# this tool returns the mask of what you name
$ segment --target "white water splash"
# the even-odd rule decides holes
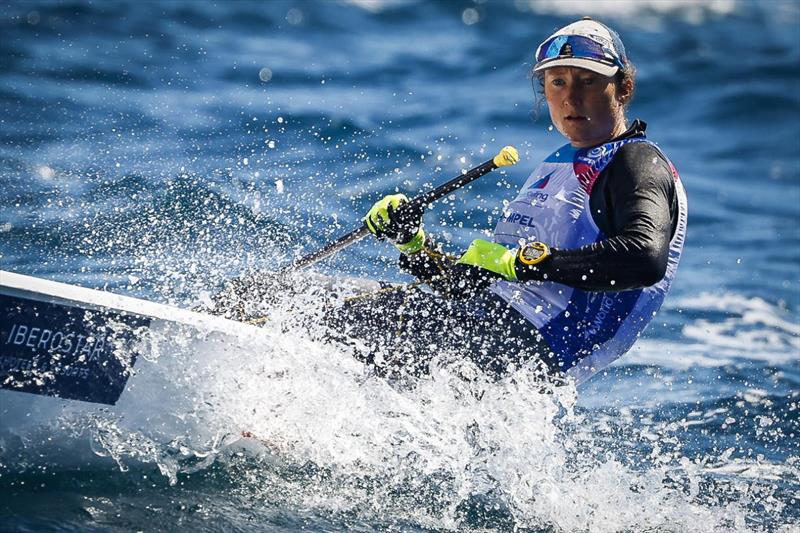
[[[525,369],[494,383],[481,377],[462,364],[436,365],[430,377],[401,386],[370,375],[343,344],[318,342],[296,324],[296,316],[316,312],[315,292],[276,304],[261,336],[253,336],[245,326],[240,337],[182,338],[173,331],[151,343],[152,351],[116,408],[66,407],[57,422],[28,433],[28,458],[42,455],[47,431],[63,446],[66,436],[74,439],[65,454],[75,460],[91,439],[94,455],[111,457],[120,470],[139,463],[156,464],[173,485],[182,475],[204,469],[232,449],[253,456],[255,472],[247,488],[256,498],[266,490],[258,469],[314,467],[308,477],[277,479],[289,507],[356,516],[368,523],[390,517],[438,530],[455,530],[463,526],[465,507],[481,505],[511,517],[516,528],[550,528],[556,531],[674,530],[679,531],[748,531],[753,493],[760,506],[780,509],[768,486],[750,485],[787,475],[778,465],[755,465],[729,456],[694,461],[682,456],[679,424],[643,424],[624,412],[614,418],[576,411],[577,390],[570,386],[547,390]],[[722,499],[698,489],[700,478],[709,475],[741,475]],[[642,447],[650,451],[648,462],[641,463]]]

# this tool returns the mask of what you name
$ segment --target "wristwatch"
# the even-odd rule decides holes
[[[518,256],[519,261],[526,265],[535,265],[540,263],[550,256],[550,250],[548,246],[541,242],[532,242],[526,244],[519,249]]]

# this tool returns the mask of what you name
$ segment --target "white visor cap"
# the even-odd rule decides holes
[[[536,64],[533,71],[538,72],[555,67],[573,67],[582,68],[609,77],[614,76],[627,61],[625,50],[620,38],[615,32],[601,23],[593,20],[584,19],[570,24],[562,28],[550,36],[536,49]],[[560,37],[583,37],[596,43],[603,54],[581,54],[579,49],[576,53],[572,46],[561,47],[557,52],[551,49],[555,38]]]

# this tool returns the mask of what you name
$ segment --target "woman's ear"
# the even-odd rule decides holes
[[[617,100],[620,104],[625,105],[630,99],[633,93],[633,80],[629,79],[626,79],[617,85],[617,92],[616,96]]]

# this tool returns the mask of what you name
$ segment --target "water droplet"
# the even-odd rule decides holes
[[[259,79],[263,82],[268,82],[271,80],[273,73],[270,68],[266,67],[263,67],[259,72]]]
[[[50,167],[46,165],[42,165],[37,168],[37,172],[40,177],[44,179],[51,179],[55,177],[55,171]]]
[[[288,23],[292,25],[298,25],[302,23],[304,16],[302,10],[295,8],[291,8],[287,13],[285,18]]]
[[[462,13],[462,22],[467,25],[472,25],[476,23],[480,20],[480,16],[477,10],[473,8],[466,8]]]
[[[767,427],[773,424],[773,419],[768,416],[762,416],[764,415],[756,417],[760,427]]]

